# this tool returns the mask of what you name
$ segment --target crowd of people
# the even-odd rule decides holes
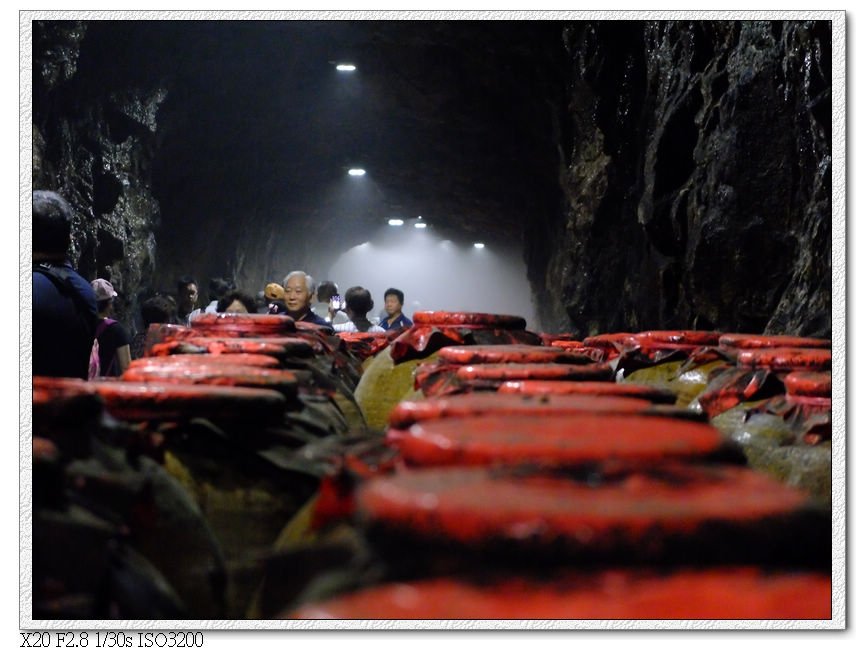
[[[178,278],[175,293],[154,292],[140,302],[141,329],[131,335],[122,323],[112,318],[117,291],[109,280],[97,277],[90,283],[75,271],[68,259],[73,217],[72,208],[64,198],[52,191],[33,191],[33,375],[91,378],[121,375],[132,360],[143,356],[147,329],[153,323],[190,324],[198,315],[206,313],[238,313],[285,314],[297,320],[331,328],[336,332],[381,332],[412,326],[412,321],[402,312],[405,298],[402,291],[390,287],[384,294],[384,311],[381,317],[369,315],[375,306],[370,290],[360,286],[350,287],[342,297],[335,282],[328,280],[316,284],[311,275],[300,270],[290,272],[280,282],[270,282],[255,295],[237,288],[233,282],[224,278],[213,278],[208,281],[207,296],[203,301],[198,281],[192,275]]]

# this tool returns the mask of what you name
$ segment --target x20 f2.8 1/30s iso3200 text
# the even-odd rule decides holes
[[[73,631],[65,632],[36,631],[32,632],[21,632],[21,648],[201,648],[204,644],[204,636],[202,632],[175,631],[167,632],[133,632],[111,631],[101,632]]]

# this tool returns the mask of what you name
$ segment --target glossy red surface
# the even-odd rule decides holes
[[[742,367],[767,368],[774,370],[802,370],[813,371],[830,370],[832,357],[830,349],[818,348],[788,348],[763,348],[742,350],[738,356],[738,365]]]
[[[537,464],[548,467],[571,466],[607,460],[654,462],[672,458],[693,458],[716,452],[722,445],[722,435],[713,427],[705,423],[660,417],[647,417],[636,414],[584,412],[580,413],[551,413],[543,417],[532,415],[492,414],[422,421],[411,426],[392,441],[400,450],[406,463],[418,466],[447,465],[472,465],[476,466]]]
[[[610,570],[594,573],[569,572],[553,581],[536,581],[525,578],[502,576],[497,580],[482,584],[448,578],[379,585],[321,602],[307,604],[278,618],[313,619],[414,619],[444,620],[461,619],[485,620],[508,619],[644,620],[707,619],[831,619],[832,589],[829,575],[805,572],[767,573],[756,568],[735,566],[721,569],[691,570],[682,569],[663,573],[646,570]]]
[[[633,335],[633,337],[643,342],[651,341],[658,343],[666,343],[699,346],[713,346],[718,344],[722,332],[710,331],[688,330],[654,330],[641,332]]]
[[[634,383],[620,383],[608,381],[565,381],[543,380],[515,380],[502,383],[498,389],[498,393],[506,393],[530,395],[571,395],[632,397],[648,400],[654,403],[674,404],[676,400],[676,395],[673,391],[658,387]]]
[[[444,348],[440,351],[439,358],[445,362],[462,365],[488,363],[565,363],[584,364],[594,362],[591,357],[555,347],[523,345],[477,345],[473,346],[452,346]]]
[[[769,348],[785,347],[831,348],[831,341],[826,339],[781,335],[769,335],[730,333],[721,336],[719,340],[719,346],[738,349]]]
[[[214,365],[242,366],[266,368],[274,368],[279,367],[280,361],[274,357],[262,354],[237,353],[221,353],[217,354],[173,354],[162,356],[146,357],[134,360],[130,363],[129,368],[175,366],[188,364],[199,365],[205,364]]]
[[[613,372],[609,365],[602,363],[598,363],[582,365],[562,364],[532,364],[512,363],[498,364],[490,363],[464,366],[459,368],[455,374],[458,379],[468,381],[479,380],[503,381],[533,379],[544,380],[569,380],[573,381],[613,379]]]
[[[281,335],[296,332],[295,322],[290,316],[270,314],[203,313],[193,318],[190,322],[190,328],[197,333],[217,334],[237,336],[254,336]]]
[[[376,477],[359,486],[356,503],[364,521],[410,532],[414,536],[435,538],[473,546],[508,540],[519,543],[523,540],[536,544],[568,543],[587,548],[605,548],[609,544],[639,546],[651,538],[661,544],[666,538],[693,535],[708,522],[746,525],[761,522],[767,517],[791,515],[808,503],[809,496],[758,472],[740,466],[722,465],[707,466],[678,464],[651,467],[650,471],[630,474],[622,480],[589,484],[552,476],[520,476],[478,468],[445,468],[409,470],[386,477]]]
[[[212,364],[195,364],[191,362],[177,366],[148,366],[144,365],[128,368],[121,378],[125,381],[152,383],[193,385],[197,384],[216,386],[237,386],[274,389],[287,396],[295,396],[298,391],[298,383],[296,375],[291,371],[266,368]]]
[[[429,311],[418,311],[413,314],[413,323],[417,325],[438,325],[468,327],[479,327],[491,329],[525,329],[526,323],[524,318],[517,316],[484,313],[464,312]]]
[[[131,420],[187,420],[195,417],[240,420],[248,419],[258,421],[265,419],[277,419],[281,417],[286,401],[285,397],[277,391],[256,388],[146,383],[118,381],[114,382],[93,382],[95,390],[104,400],[108,411],[117,418]]]
[[[149,356],[163,356],[176,353],[191,345],[201,348],[209,354],[235,354],[240,353],[263,354],[274,356],[296,356],[305,357],[312,356],[314,352],[310,343],[301,338],[293,337],[245,338],[211,337],[195,336],[154,345],[149,352]]]
[[[400,429],[404,429],[418,422],[455,417],[472,416],[486,414],[509,415],[535,415],[544,417],[554,413],[574,413],[597,412],[607,413],[638,412],[645,410],[651,403],[646,400],[631,398],[560,395],[527,396],[492,393],[472,393],[414,401],[403,401],[392,410],[389,417],[389,426]]]
[[[787,393],[792,396],[797,396],[820,397],[826,398],[831,397],[831,373],[827,372],[791,372],[784,378],[784,382]]]

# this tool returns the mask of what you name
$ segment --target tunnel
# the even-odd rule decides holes
[[[32,20],[32,188],[59,192],[74,210],[69,261],[85,280],[107,279],[115,291],[114,318],[149,346],[121,377],[105,381],[34,379],[34,499],[39,527],[92,547],[90,575],[66,574],[58,549],[36,539],[35,618],[253,618],[461,618],[617,618],[635,618],[644,592],[656,619],[665,617],[655,593],[667,594],[670,618],[826,618],[830,534],[832,275],[832,20],[724,20],[452,19],[385,20],[243,19]],[[272,314],[217,314],[146,328],[140,310],[154,296],[174,296],[179,278],[194,277],[204,306],[208,281],[220,277],[253,296],[297,269],[321,281],[370,290],[372,323],[382,322],[387,289],[404,292],[403,312],[415,322],[405,333],[343,334]],[[656,521],[605,528],[589,515],[577,525],[558,516],[559,503],[593,502],[624,512],[640,499],[693,498],[709,511],[712,489],[740,509],[688,523]],[[173,386],[137,410],[127,382]],[[117,537],[79,518],[81,507],[126,531]],[[157,541],[170,526],[185,526],[171,559]],[[573,458],[564,432],[583,430],[594,441]],[[735,593],[767,594],[743,606]],[[488,520],[487,503],[510,514]],[[794,601],[802,607],[772,609],[767,603]],[[778,543],[790,535],[802,541],[797,549]],[[524,500],[538,511],[514,516]]]

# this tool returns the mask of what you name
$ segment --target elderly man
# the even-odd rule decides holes
[[[286,276],[283,283],[284,289],[284,299],[288,315],[298,321],[310,322],[319,325],[330,326],[325,320],[314,313],[311,309],[311,305],[314,292],[314,279],[303,271],[293,271]]]

